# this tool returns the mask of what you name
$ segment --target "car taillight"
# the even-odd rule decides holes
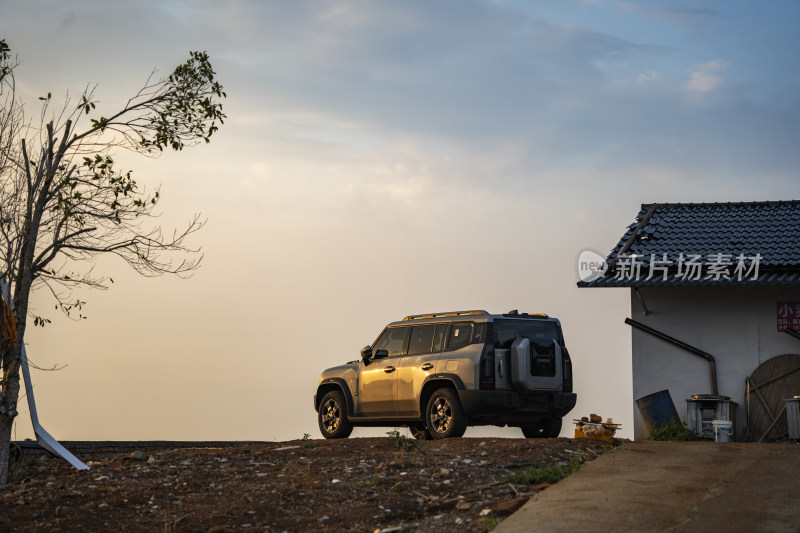
[[[561,346],[563,355],[562,360],[563,390],[565,392],[573,392],[573,386],[572,367],[571,360],[565,346]]]

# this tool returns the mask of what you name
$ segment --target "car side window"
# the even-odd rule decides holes
[[[441,324],[436,326],[433,342],[433,352],[439,352],[443,350],[448,326],[447,324]]]
[[[388,350],[388,357],[403,355],[403,351],[405,346],[405,341],[407,337],[408,333],[411,328],[405,327],[387,328],[378,340],[373,348],[373,355],[379,350]]]
[[[453,350],[458,349],[471,343],[473,324],[471,323],[454,323],[451,327],[447,344],[448,350]]]
[[[408,355],[413,355],[431,353],[436,327],[435,325],[425,325],[423,326],[416,326],[412,327],[408,351]]]

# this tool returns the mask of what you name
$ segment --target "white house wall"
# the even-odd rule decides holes
[[[710,354],[716,358],[718,394],[728,396],[739,404],[736,412],[737,440],[744,438],[745,424],[744,394],[746,378],[763,362],[778,355],[800,352],[800,341],[777,331],[776,310],[778,301],[800,301],[800,287],[674,287],[670,288],[644,288],[639,290],[651,315],[644,316],[639,296],[631,289],[631,318]],[[645,439],[647,434],[635,403],[636,399],[665,389],[669,391],[680,417],[686,419],[686,399],[695,394],[711,393],[709,369],[707,361],[678,347],[632,327],[632,356],[634,427],[634,439]]]

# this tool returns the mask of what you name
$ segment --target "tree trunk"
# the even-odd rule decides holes
[[[22,313],[22,318],[17,320],[16,329],[16,338],[14,344],[8,349],[0,352],[0,360],[2,360],[2,384],[0,398],[0,487],[4,486],[8,481],[9,455],[13,424],[18,413],[17,408],[20,389],[20,365],[25,333],[27,305],[30,282],[25,286],[28,290],[22,294],[21,305],[15,310]]]
[[[0,415],[0,488],[7,484],[9,474],[10,446],[14,417],[9,417],[4,415]]]
[[[17,414],[17,403],[19,395],[20,386],[19,379],[19,358],[12,371],[4,371],[4,377],[2,401],[0,404],[0,487],[4,486],[8,481],[8,475],[10,452],[10,446],[13,424]],[[14,358],[16,350],[16,342],[10,353],[5,354],[7,357]]]

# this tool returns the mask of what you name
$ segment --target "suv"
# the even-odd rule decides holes
[[[546,315],[521,313],[491,314],[485,311],[473,310],[408,316],[401,321],[390,323],[372,345],[361,349],[361,360],[325,370],[320,377],[314,401],[321,433],[326,438],[347,438],[355,426],[408,426],[413,436],[419,439],[461,437],[469,425],[519,426],[526,438],[558,437],[562,419],[576,404],[576,394],[572,392],[572,368],[559,320]]]

